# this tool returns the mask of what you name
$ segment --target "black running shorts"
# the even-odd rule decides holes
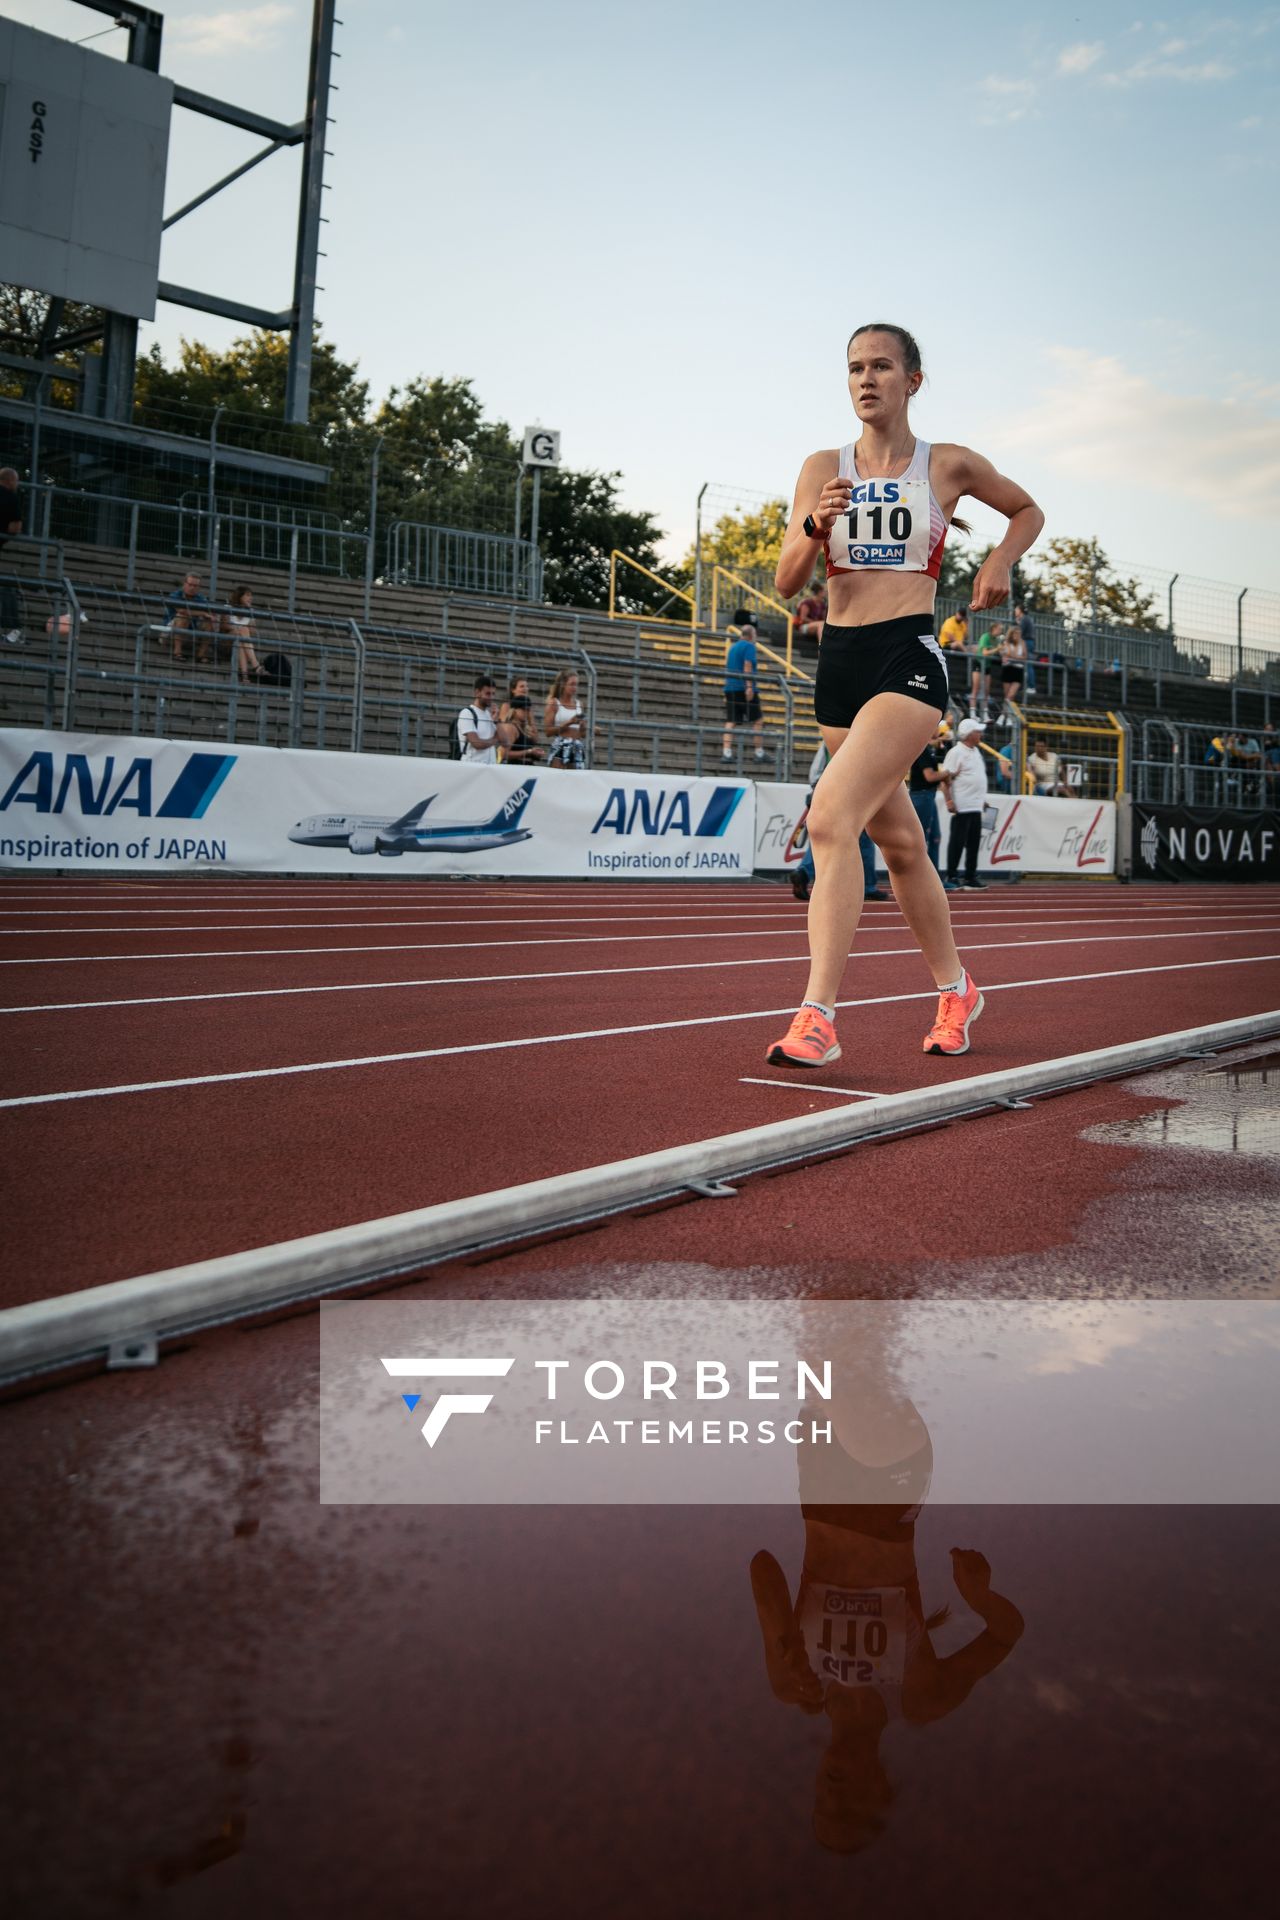
[[[814,698],[814,713],[820,725],[848,728],[861,708],[878,693],[893,692],[918,700],[942,714],[948,705],[949,691],[945,656],[933,633],[931,616],[923,613],[860,626],[825,625],[820,647]]]

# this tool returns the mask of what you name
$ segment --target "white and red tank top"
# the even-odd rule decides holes
[[[929,482],[930,443],[917,439],[911,462],[903,474],[893,479],[859,477],[852,442],[840,449],[838,477],[854,481],[848,511],[839,518],[825,544],[827,576],[869,570],[922,574],[938,579],[948,525]]]

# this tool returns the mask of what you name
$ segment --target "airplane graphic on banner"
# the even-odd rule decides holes
[[[347,847],[352,854],[398,857],[408,853],[474,853],[515,844],[533,837],[530,830],[518,825],[537,781],[529,780],[510,795],[492,818],[482,822],[444,822],[423,824],[423,817],[437,796],[429,796],[397,819],[354,814],[313,815],[300,821],[289,831],[290,842],[315,847]]]

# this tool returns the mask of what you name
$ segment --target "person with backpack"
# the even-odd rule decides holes
[[[496,765],[498,760],[498,746],[510,744],[513,729],[500,725],[493,710],[494,682],[486,672],[477,676],[473,701],[461,709],[457,717],[454,733],[455,757],[470,764]]]

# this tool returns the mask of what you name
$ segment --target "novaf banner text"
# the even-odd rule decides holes
[[[466,765],[445,761],[15,730],[0,731],[0,867],[17,868],[393,873],[709,878],[751,874],[755,844],[755,798],[751,782]]]

